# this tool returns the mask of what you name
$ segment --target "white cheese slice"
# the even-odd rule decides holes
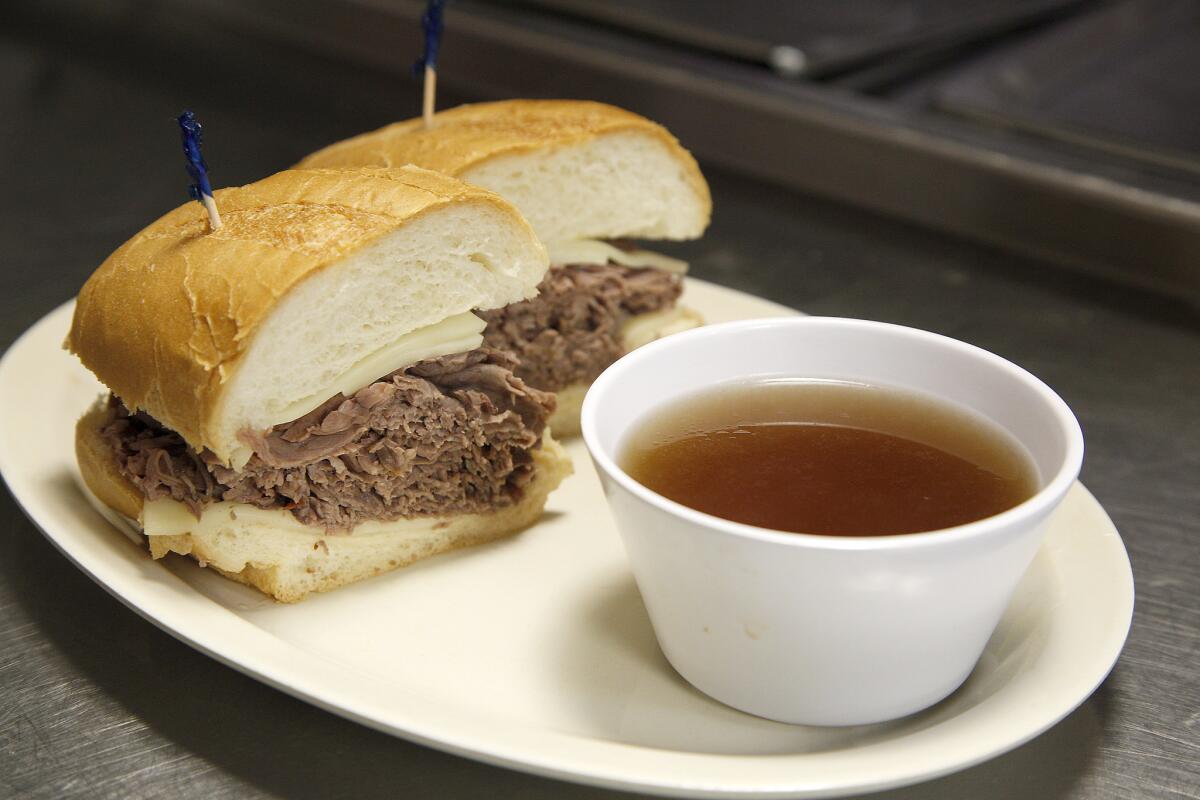
[[[349,395],[381,377],[401,368],[426,359],[473,350],[481,346],[485,321],[472,313],[465,312],[413,331],[363,359],[318,391],[307,397],[293,402],[272,414],[271,425],[292,421],[315,409],[331,397],[339,393]]]
[[[686,273],[688,266],[687,262],[647,250],[642,249],[626,251],[606,242],[593,239],[578,239],[547,244],[551,264],[602,264],[610,262],[633,267],[653,267],[678,274]]]
[[[303,524],[288,511],[280,509],[263,509],[240,503],[222,501],[205,505],[198,520],[185,505],[170,498],[161,498],[143,503],[142,531],[148,537],[190,534],[205,538],[230,529],[230,522],[237,522],[237,530],[269,530],[316,536],[325,535],[324,529]],[[357,524],[353,534],[358,537],[397,530],[398,523],[369,520]],[[434,524],[442,519],[430,517],[418,521]]]

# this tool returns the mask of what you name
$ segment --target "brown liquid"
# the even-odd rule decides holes
[[[837,382],[772,381],[729,385],[697,394],[652,413],[628,433],[620,462],[632,477],[659,494],[700,511],[734,521],[782,531],[851,536],[887,535],[935,530],[981,519],[1009,509],[1032,496],[1038,489],[1036,468],[1021,446],[991,422],[939,400],[900,390]]]

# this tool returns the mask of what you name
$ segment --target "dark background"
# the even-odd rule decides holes
[[[981,766],[887,797],[1197,797],[1200,752],[1200,477],[1197,153],[1196,3],[970,3],[758,4],[734,21],[705,17],[713,3],[642,2],[613,16],[614,4],[571,2],[484,3],[461,0],[448,12],[440,105],[500,96],[576,96],[612,100],[665,122],[699,155],[715,196],[713,226],[702,240],[668,248],[691,261],[693,275],[814,313],[869,318],[926,328],[985,347],[1030,369],[1062,394],[1080,418],[1089,445],[1082,479],[1113,517],[1131,555],[1138,595],[1130,641],[1111,676],[1080,709],[1038,739]],[[0,339],[4,346],[74,291],[109,252],[153,218],[187,199],[173,116],[190,106],[206,126],[205,154],[216,186],[253,181],[334,140],[419,113],[418,88],[406,69],[419,50],[415,3],[50,3],[0,9]],[[463,760],[379,734],[293,700],[191,650],[129,612],[60,556],[5,493],[0,503],[0,797],[373,797],[378,796],[595,797],[619,794],[540,779]],[[807,72],[783,76],[771,66],[781,45],[803,52]]]

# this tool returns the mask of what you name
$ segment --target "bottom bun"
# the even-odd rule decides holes
[[[666,336],[703,325],[705,321],[698,313],[688,308],[680,306],[667,311],[655,312],[634,316],[626,322],[623,333],[623,342],[626,352]],[[577,436],[581,433],[580,416],[583,400],[592,382],[578,382],[556,391],[556,409],[548,420],[548,426],[559,439]]]
[[[310,593],[326,591],[380,574],[444,552],[492,541],[517,532],[539,519],[549,493],[574,471],[568,455],[546,430],[540,448],[533,451],[534,474],[518,503],[489,512],[362,523],[350,533],[333,533],[300,523],[286,510],[266,510],[247,505],[222,502],[208,506],[189,532],[180,532],[177,524],[161,535],[145,528],[146,505],[140,491],[118,471],[112,452],[98,432],[109,412],[102,401],[80,420],[76,428],[76,454],[84,484],[100,504],[123,517],[141,531],[155,560],[171,552],[186,555],[234,580],[256,588],[282,602],[298,602]],[[176,524],[180,516],[172,500],[153,501],[154,517],[169,517]]]

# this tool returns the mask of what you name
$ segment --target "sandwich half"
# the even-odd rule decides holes
[[[701,324],[700,316],[679,303],[686,263],[641,248],[633,240],[682,240],[700,237],[710,220],[711,200],[707,185],[694,159],[665,128],[633,113],[602,103],[565,100],[517,100],[460,106],[437,114],[430,129],[416,118],[331,145],[302,160],[301,167],[347,168],[412,164],[442,172],[501,194],[521,210],[549,251],[552,265],[536,297],[485,313],[487,342],[519,356],[518,374],[531,385],[558,394],[558,406],[550,426],[559,437],[578,434],[581,399],[592,380],[621,354],[661,336]]]
[[[514,533],[538,518],[549,493],[571,470],[569,459],[547,432],[555,398],[514,376],[515,358],[483,344],[484,321],[474,311],[502,307],[532,297],[547,268],[546,252],[517,210],[493,193],[414,166],[396,169],[286,171],[253,184],[216,192],[224,226],[212,233],[200,204],[191,203],[161,217],[114,252],[83,286],[65,346],[111,390],[77,423],[76,451],[83,480],[97,500],[142,529],[154,558],[179,552],[287,603],[405,565],[418,559]]]

